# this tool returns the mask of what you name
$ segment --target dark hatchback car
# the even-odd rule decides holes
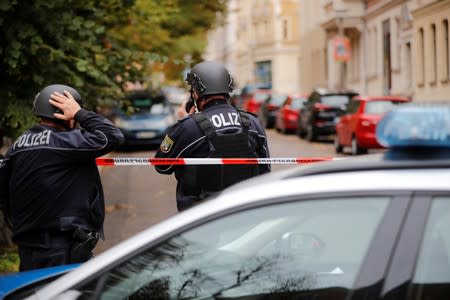
[[[266,128],[273,128],[275,124],[276,116],[277,112],[288,97],[288,94],[277,93],[273,93],[262,103],[258,112],[258,117],[260,120],[262,125]]]
[[[167,128],[176,122],[173,108],[165,95],[159,92],[154,92],[146,90],[138,90],[131,93],[124,102],[124,104],[112,118],[114,124],[123,132],[125,139],[123,147],[138,146],[148,146],[155,147],[159,145],[164,137]]]
[[[336,130],[336,119],[343,114],[346,109],[347,105],[352,97],[359,94],[353,91],[332,91],[324,89],[315,89],[310,95],[304,106],[301,110],[299,115],[297,133],[300,137],[305,138],[309,141],[315,141],[321,136],[327,136],[335,134]]]

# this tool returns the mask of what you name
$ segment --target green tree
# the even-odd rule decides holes
[[[37,0],[31,1],[9,0],[0,0],[0,102],[0,139],[3,135],[14,137],[35,121],[31,111],[31,106],[34,96],[43,86],[54,83],[62,83],[71,85],[78,89],[86,100],[90,109],[100,101],[113,101],[120,98],[124,90],[124,83],[128,81],[145,80],[151,74],[154,63],[180,68],[179,73],[184,67],[184,57],[187,53],[199,60],[205,45],[204,39],[206,31],[214,24],[217,12],[225,12],[225,0],[96,0]]]

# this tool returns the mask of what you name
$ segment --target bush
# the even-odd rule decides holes
[[[5,274],[14,272],[18,272],[19,268],[19,264],[20,262],[17,247],[13,246],[1,246],[0,249],[0,274]]]

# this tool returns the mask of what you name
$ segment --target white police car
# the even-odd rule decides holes
[[[450,294],[450,106],[406,105],[386,115],[377,128],[379,140],[390,149],[383,153],[330,162],[324,162],[258,177],[231,187],[215,198],[181,213],[142,232],[91,260],[30,295],[19,289],[5,299],[20,299],[27,295],[32,299],[305,299],[448,299]]]

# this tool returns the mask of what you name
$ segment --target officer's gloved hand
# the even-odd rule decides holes
[[[194,100],[195,99],[191,98],[186,102],[185,107],[185,109],[186,113],[190,114],[192,109],[194,106]]]
[[[76,229],[73,236],[75,240],[74,244],[72,245],[70,255],[70,259],[71,263],[81,263],[86,261],[93,257],[93,250],[97,243],[99,238],[98,233],[94,232],[86,232],[81,229]]]

